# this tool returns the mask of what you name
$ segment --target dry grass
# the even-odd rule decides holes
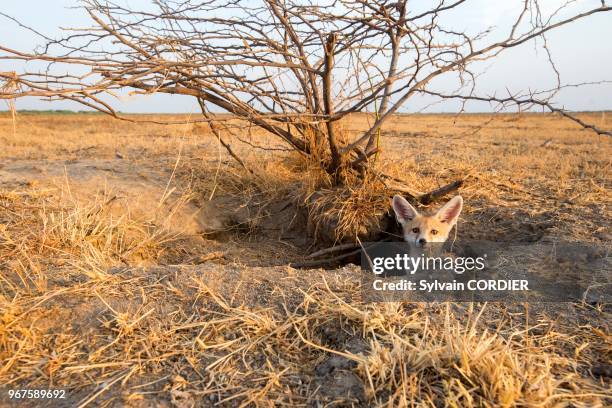
[[[364,180],[352,185],[344,186],[340,188],[320,188],[305,195],[305,201],[308,213],[308,218],[312,235],[324,242],[335,244],[345,241],[355,242],[355,236],[364,241],[373,240],[374,234],[378,231],[384,230],[382,223],[382,218],[389,208],[389,197],[392,191],[379,181],[368,175]]]
[[[87,202],[82,202],[71,195],[68,186],[66,190],[28,188],[21,191],[0,191],[0,205],[5,211],[1,220],[2,238],[0,245],[0,259],[6,273],[2,276],[5,286],[2,295],[9,298],[25,290],[35,293],[45,291],[48,277],[44,271],[68,265],[81,271],[87,276],[94,277],[111,267],[119,265],[151,265],[158,261],[164,246],[178,237],[167,227],[171,221],[167,212],[151,219],[138,219],[115,205],[118,197],[109,192],[91,197]],[[181,205],[180,201],[172,205]]]
[[[253,174],[237,167],[202,126],[131,125],[96,116],[53,116],[19,115],[14,135],[10,117],[0,118],[0,139],[4,146],[0,172],[0,385],[0,403],[8,403],[6,388],[67,388],[66,406],[315,406],[609,406],[612,353],[609,307],[572,304],[551,305],[363,303],[358,268],[351,266],[332,271],[298,271],[286,266],[265,266],[308,251],[308,242],[301,246],[286,233],[297,221],[282,210],[282,200],[301,199],[326,184],[316,167],[288,153],[258,149],[228,137]],[[610,184],[610,143],[553,116],[465,116],[423,116],[397,117],[386,131],[377,168],[401,179],[416,190],[427,191],[461,176],[469,180],[462,192],[467,205],[458,230],[461,235],[512,241],[550,235],[585,242],[609,242]],[[124,163],[122,177],[152,178],[151,166],[160,171],[161,194],[145,206],[146,212],[135,211],[136,200],[96,185],[88,194],[77,194],[72,179],[58,186],[49,182],[49,164],[73,160],[110,174],[109,163]],[[248,228],[230,230],[225,238],[204,239],[173,231],[171,226],[187,222],[176,208],[189,202],[202,206],[218,202],[229,212],[247,210]],[[339,228],[348,233],[372,212],[386,210],[385,187],[372,181],[338,192],[320,214],[341,212]],[[274,140],[247,137],[240,137],[267,148],[278,146]],[[347,132],[356,132],[367,118],[359,117],[344,126]],[[596,116],[609,128],[611,118]]]

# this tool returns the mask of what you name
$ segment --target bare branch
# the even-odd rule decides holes
[[[36,34],[43,41],[41,54],[16,50],[0,43],[0,61],[22,67],[0,74],[0,81],[11,86],[0,86],[0,99],[13,100],[24,97],[42,97],[51,100],[69,100],[123,120],[136,120],[122,115],[113,108],[113,100],[122,93],[143,94],[157,93],[190,96],[205,104],[210,110],[192,121],[226,126],[230,116],[241,123],[263,129],[303,155],[324,154],[317,159],[329,174],[340,175],[343,169],[362,174],[371,163],[368,158],[381,151],[376,148],[383,125],[414,96],[422,94],[461,101],[482,100],[498,104],[500,109],[511,105],[544,107],[602,135],[610,135],[610,131],[598,128],[557,105],[553,98],[564,87],[545,35],[577,21],[612,10],[604,1],[601,6],[577,5],[569,0],[546,15],[537,0],[520,0],[521,7],[516,16],[507,16],[507,28],[488,27],[474,33],[457,26],[454,13],[471,6],[470,0],[440,1],[432,5],[386,0],[255,0],[247,2],[232,0],[157,0],[146,7],[98,0],[84,0],[80,5],[93,25],[83,28],[67,27],[64,38],[52,39],[10,16],[0,13],[0,19]],[[555,88],[546,90],[530,90],[526,97],[494,98],[473,96],[478,74],[478,64],[524,44],[543,47],[556,80]],[[354,112],[377,113],[370,127],[347,144],[340,138],[335,124]],[[432,88],[432,82],[445,75],[456,82],[453,90],[442,93]],[[230,155],[232,149],[222,140]],[[342,176],[334,179],[341,184]]]

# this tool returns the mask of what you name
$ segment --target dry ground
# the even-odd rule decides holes
[[[610,306],[568,303],[551,305],[364,303],[360,297],[359,269],[351,265],[333,270],[297,270],[286,265],[316,249],[293,205],[312,189],[317,177],[309,165],[272,139],[248,128],[226,137],[250,172],[238,165],[219,144],[206,125],[135,123],[117,121],[98,115],[19,115],[15,123],[8,114],[0,117],[0,380],[0,404],[10,405],[7,389],[66,389],[66,401],[22,402],[20,406],[273,406],[610,406],[611,355]],[[559,239],[610,246],[611,141],[582,130],[555,115],[415,115],[395,117],[385,130],[377,166],[421,193],[458,178],[467,179],[461,192],[467,204],[458,227],[459,236],[508,242],[529,242]],[[373,192],[355,185],[338,210],[353,215],[379,204],[383,187]],[[341,126],[348,138],[356,134],[371,117],[355,116]],[[602,127],[612,129],[612,115],[591,114],[586,118]],[[156,116],[134,116],[139,120],[156,121]]]

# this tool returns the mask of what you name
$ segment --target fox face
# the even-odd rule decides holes
[[[396,216],[397,221],[401,224],[403,232],[403,239],[413,247],[422,248],[426,247],[430,243],[442,243],[446,241],[450,232],[455,225],[461,212],[463,204],[463,200],[461,196],[456,196],[448,202],[433,215],[420,214],[411,204],[399,195],[394,195],[392,202],[392,206]]]

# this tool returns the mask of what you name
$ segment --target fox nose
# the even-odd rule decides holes
[[[421,238],[418,240],[418,244],[422,246],[425,246],[427,244],[427,240],[425,238]]]

